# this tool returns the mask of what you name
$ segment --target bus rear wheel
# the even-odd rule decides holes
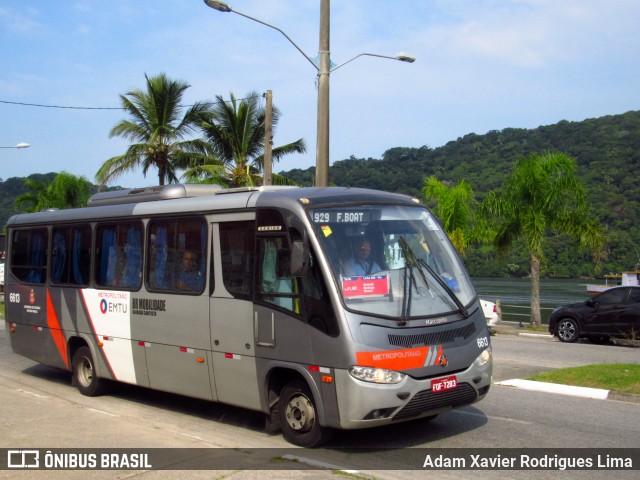
[[[304,447],[316,447],[322,444],[328,438],[328,430],[320,425],[318,420],[317,411],[312,394],[307,384],[302,381],[297,380],[288,383],[282,390],[279,397],[279,408],[280,423],[285,439],[291,443]]]
[[[103,394],[106,388],[106,383],[98,377],[96,372],[95,363],[93,359],[89,348],[85,346],[79,348],[73,356],[72,366],[73,384],[77,387],[81,394],[88,396],[97,396]]]

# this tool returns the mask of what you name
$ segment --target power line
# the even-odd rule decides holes
[[[17,102],[0,100],[0,103],[7,104],[26,106],[45,108],[69,109],[86,110],[122,110],[122,107],[83,107],[71,106],[49,105],[40,104]]]
[[[0,103],[5,104],[24,106],[43,108],[65,109],[80,110],[124,110],[124,107],[95,107],[73,106],[51,105],[21,102],[10,101],[0,100]],[[247,100],[251,98],[261,97],[261,95],[256,95],[255,97],[251,97],[236,99],[236,101],[242,101]],[[185,108],[192,107],[193,104],[189,105],[180,105],[180,107]],[[231,103],[231,100],[225,100],[226,103]]]

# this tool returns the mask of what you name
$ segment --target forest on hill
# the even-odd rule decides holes
[[[478,201],[482,200],[488,192],[500,186],[517,158],[554,149],[570,155],[577,160],[579,177],[589,194],[594,216],[601,222],[607,236],[607,249],[600,270],[596,269],[590,256],[575,249],[574,241],[562,236],[549,235],[542,274],[549,277],[577,278],[598,276],[634,269],[640,261],[640,249],[637,244],[640,237],[640,177],[635,168],[640,166],[640,110],[576,122],[562,121],[557,124],[530,129],[509,128],[499,131],[491,131],[483,135],[469,134],[438,148],[423,147],[417,148],[391,148],[384,153],[382,159],[363,159],[354,157],[334,163],[330,168],[330,181],[334,185],[371,188],[420,196],[425,178],[434,175],[442,182],[454,184],[463,180],[470,184]],[[527,276],[529,272],[529,259],[523,245],[516,245],[506,257],[500,257],[489,245],[477,245],[469,249],[464,260],[472,276]],[[23,178],[15,177],[0,181],[0,225],[4,225],[10,216],[16,213],[14,205],[17,196],[27,191]],[[303,186],[312,186],[315,168],[296,169],[279,173]],[[28,176],[38,181],[53,180],[55,172]]]
[[[500,186],[517,159],[530,154],[553,150],[569,154],[577,160],[579,178],[588,192],[594,215],[602,224],[607,236],[607,249],[600,270],[596,270],[591,257],[577,250],[573,242],[562,236],[550,236],[545,253],[546,259],[543,272],[544,276],[574,278],[598,276],[634,269],[640,261],[640,180],[636,167],[640,167],[640,110],[576,122],[562,121],[557,124],[530,129],[509,128],[499,131],[491,131],[483,135],[469,134],[438,148],[423,147],[417,148],[391,148],[384,153],[382,159],[363,159],[354,157],[334,163],[330,168],[330,182],[334,185],[371,188],[397,192],[419,197],[425,178],[434,175],[442,182],[454,184],[462,180],[470,184],[478,201],[482,200],[488,192]],[[473,276],[526,276],[529,272],[529,260],[525,249],[517,244],[506,258],[499,257],[490,246],[479,245],[469,251],[464,260]],[[303,170],[297,169],[280,173],[301,185],[312,185],[314,168]]]

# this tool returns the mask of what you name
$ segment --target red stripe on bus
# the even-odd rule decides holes
[[[66,342],[56,313],[52,303],[49,290],[47,289],[46,295],[47,301],[47,323],[57,349],[66,367],[69,368],[69,362]]]

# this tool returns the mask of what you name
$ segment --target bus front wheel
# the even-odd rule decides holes
[[[100,379],[97,375],[94,361],[89,348],[85,346],[79,348],[74,355],[72,363],[73,367],[73,383],[83,395],[90,396],[98,396],[105,392],[105,381]]]
[[[282,390],[279,397],[279,407],[278,405],[281,426],[285,439],[293,444],[304,447],[315,447],[320,445],[326,440],[328,430],[320,425],[318,420],[317,411],[312,394],[307,384],[302,381],[297,380],[288,383]]]

